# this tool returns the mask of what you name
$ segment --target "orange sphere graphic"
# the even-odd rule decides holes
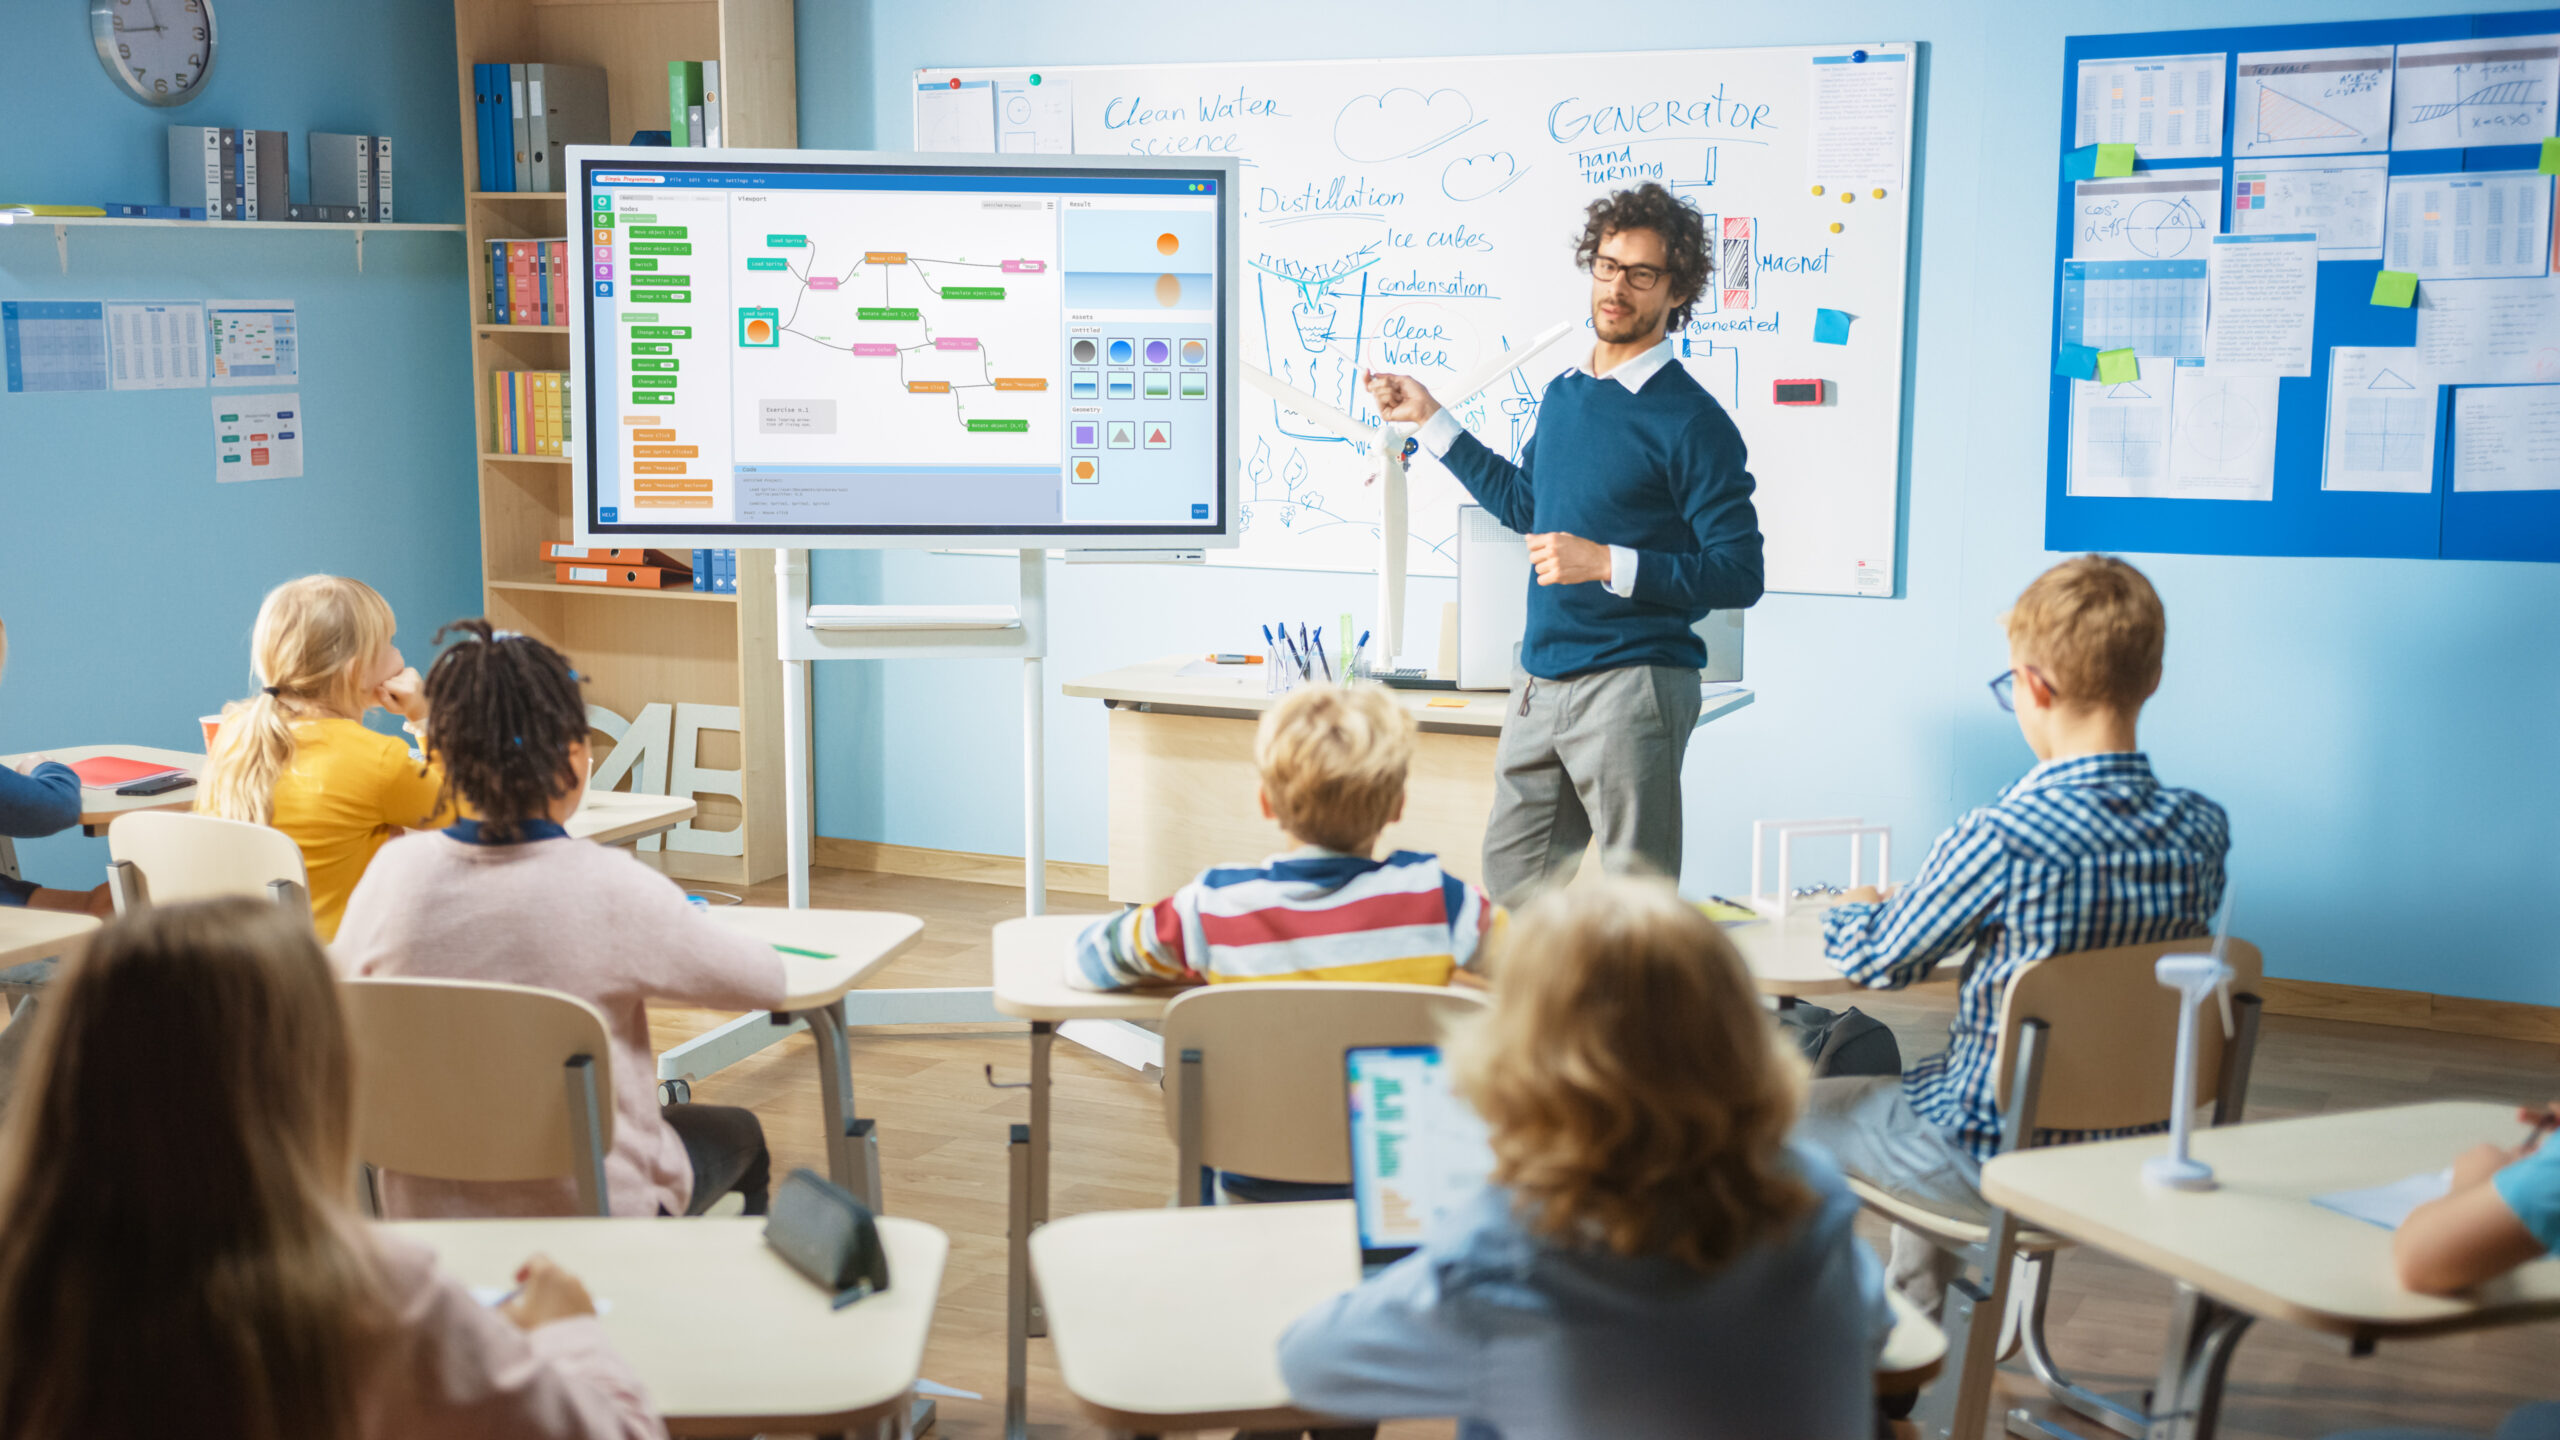
[[[748,321],[747,336],[750,342],[761,344],[770,340],[772,336],[772,328],[769,321],[759,318]]]
[[[1161,307],[1172,308],[1180,304],[1183,297],[1183,285],[1180,276],[1168,273],[1160,275],[1154,285],[1155,298]]]
[[[1156,247],[1161,255],[1168,256],[1174,255],[1179,250],[1179,239],[1172,233],[1168,232],[1158,235],[1156,242]]]

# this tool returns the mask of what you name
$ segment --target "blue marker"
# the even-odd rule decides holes
[[[1315,654],[1323,670],[1325,678],[1330,683],[1333,678],[1329,657],[1324,652],[1322,645],[1322,632],[1320,626],[1315,628],[1310,646],[1311,652]]]

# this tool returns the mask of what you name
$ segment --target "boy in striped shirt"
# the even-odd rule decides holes
[[[1434,856],[1406,851],[1371,859],[1380,832],[1401,815],[1414,734],[1410,719],[1381,686],[1319,685],[1296,691],[1263,714],[1255,740],[1261,810],[1301,847],[1260,864],[1210,868],[1165,900],[1096,922],[1080,936],[1068,962],[1069,983],[1087,990],[1252,981],[1355,981],[1437,985],[1469,982],[1498,912],[1481,889],[1446,872]]]
[[[1940,964],[1962,960],[1962,985],[1946,1049],[1912,1064],[1900,1079],[1828,1078],[1814,1081],[1798,1136],[1830,1150],[1848,1173],[1932,1212],[1976,1220],[1986,1208],[1979,1192],[1980,1163],[1996,1152],[2002,1125],[1993,1064],[2006,985],[2026,965],[2055,955],[2206,935],[2223,894],[2229,834],[2224,810],[2198,793],[2161,786],[2136,741],[2136,718],[2161,678],[2166,619],[2157,593],[2136,568],[2110,557],[2084,555],[2055,566],[2032,583],[2006,618],[2012,668],[1991,684],[2000,705],[2011,710],[2039,763],[1990,805],[1967,814],[1933,846],[1916,877],[1887,899],[1868,886],[1853,890],[1825,918],[1826,955],[1846,976],[1872,989],[1897,989],[1926,980]],[[1897,1226],[1891,1274],[1906,1298],[1934,1313],[1958,1259]]]

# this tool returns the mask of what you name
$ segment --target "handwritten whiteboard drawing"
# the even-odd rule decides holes
[[[1498,151],[1485,154],[1461,156],[1450,161],[1441,173],[1441,190],[1448,198],[1463,202],[1479,200],[1507,189],[1522,176],[1516,157],[1507,152]]]
[[[1346,158],[1360,164],[1405,159],[1424,154],[1481,125],[1467,96],[1452,88],[1427,93],[1400,86],[1380,94],[1356,96],[1337,113],[1333,132],[1336,149]]]
[[[1720,291],[1720,308],[1746,310],[1754,307],[1755,223],[1751,218],[1726,217],[1721,220],[1721,238],[1715,278]]]
[[[1045,80],[1072,81],[1076,152],[1094,156],[1235,156],[1240,162],[1237,359],[1373,428],[1379,420],[1358,378],[1367,369],[1406,371],[1443,396],[1481,364],[1564,319],[1587,320],[1589,283],[1571,255],[1585,206],[1606,192],[1652,179],[1684,195],[1710,220],[1719,269],[1684,333],[1692,373],[1731,411],[1750,451],[1771,589],[1874,595],[1856,562],[1897,553],[1909,206],[1890,178],[1860,189],[1854,206],[1807,194],[1804,174],[1815,136],[1806,77],[1816,57],[1862,50],[1907,72],[1919,58],[1910,45],[1866,44],[1750,50],[1039,68]],[[1264,395],[1245,392],[1230,452],[1239,468],[1240,545],[1208,552],[1211,563],[1372,573],[1378,565],[1381,459],[1372,443],[1334,435]],[[1586,328],[1452,411],[1479,440],[1515,461],[1528,451],[1546,385],[1589,352]],[[1450,575],[1462,485],[1426,452],[1407,468],[1409,574]],[[1846,398],[1811,422],[1771,407],[1774,378],[1821,374]],[[1867,315],[1856,347],[1814,347],[1814,309],[1825,306]],[[1726,217],[1748,243],[1727,257]],[[1026,75],[1027,70],[959,70],[966,78]]]

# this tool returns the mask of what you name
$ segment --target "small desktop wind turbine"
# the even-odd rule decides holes
[[[1389,668],[1401,654],[1407,557],[1408,518],[1406,450],[1415,426],[1396,422],[1365,424],[1339,409],[1250,365],[1243,368],[1244,381],[1312,424],[1356,445],[1371,445],[1378,459],[1381,510],[1378,614],[1374,625]],[[1445,408],[1459,405],[1529,361],[1535,354],[1577,328],[1581,322],[1568,320],[1548,328],[1520,347],[1503,351],[1433,394]]]

